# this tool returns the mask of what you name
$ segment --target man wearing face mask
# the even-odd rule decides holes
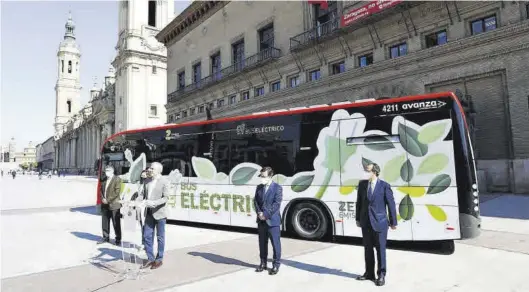
[[[254,201],[255,209],[257,213],[257,218],[260,258],[260,264],[255,272],[261,272],[267,269],[268,245],[269,237],[271,241],[273,249],[273,266],[269,273],[271,275],[277,274],[280,266],[281,252],[280,231],[281,219],[280,208],[282,201],[282,187],[271,180],[274,173],[271,167],[265,167],[260,171],[261,184],[257,186]]]
[[[367,180],[361,181],[358,187],[356,207],[356,223],[358,227],[361,227],[364,247],[366,271],[363,275],[358,277],[357,280],[374,280],[377,286],[382,286],[385,284],[386,266],[386,247],[388,227],[395,231],[397,225],[396,208],[393,193],[390,185],[386,182],[378,178],[380,171],[380,167],[374,163],[367,165],[365,170]],[[373,248],[376,248],[378,269],[377,270],[378,279],[375,280],[374,267],[375,262]],[[389,210],[389,221],[386,209]]]
[[[147,173],[147,178],[151,178],[146,181],[144,190],[142,193],[146,208],[145,213],[145,222],[143,226],[143,242],[148,259],[147,263],[141,267],[145,269],[149,267],[152,269],[158,269],[163,263],[165,240],[165,228],[167,215],[166,212],[166,204],[168,200],[169,183],[167,179],[162,177],[163,165],[157,162],[153,162]],[[154,257],[153,247],[154,233],[156,229],[158,251],[156,257]]]
[[[110,221],[112,221],[115,235],[116,236],[115,245],[121,245],[121,216],[120,212],[121,204],[119,204],[121,188],[121,179],[114,175],[114,168],[110,165],[105,168],[106,180],[101,185],[100,191],[102,204],[101,205],[103,239],[97,243],[100,244],[109,242],[110,225]]]

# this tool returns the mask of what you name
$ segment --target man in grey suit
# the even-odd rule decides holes
[[[146,252],[149,261],[141,268],[146,268],[157,269],[163,264],[163,260],[165,240],[165,228],[167,215],[166,212],[166,203],[168,199],[168,180],[161,175],[163,168],[162,164],[155,162],[147,169],[148,173],[148,176],[152,178],[146,183],[143,193],[143,200],[145,200],[146,209],[145,212],[145,222],[143,226],[143,240]],[[156,228],[158,251],[156,257],[154,257],[153,248],[154,232]]]

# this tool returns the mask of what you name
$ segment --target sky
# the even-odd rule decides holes
[[[93,86],[93,79],[96,75],[99,86],[108,72],[110,64],[114,57],[118,34],[118,3],[114,1],[2,1],[0,11],[0,71],[1,79],[0,120],[1,144],[6,146],[12,136],[16,139],[17,150],[22,150],[31,141],[35,145],[43,142],[54,134],[55,98],[55,86],[57,79],[57,51],[65,33],[65,25],[70,10],[74,21],[76,39],[81,49],[80,80],[82,87],[80,105],[85,105],[89,98],[89,91]],[[175,14],[179,14],[192,1],[175,1]]]

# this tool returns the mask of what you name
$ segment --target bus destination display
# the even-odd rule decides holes
[[[417,101],[398,103],[393,103],[381,105],[381,112],[389,114],[407,112],[422,111],[433,110],[442,108],[446,107],[447,103],[443,101],[439,100],[423,100],[421,101]]]

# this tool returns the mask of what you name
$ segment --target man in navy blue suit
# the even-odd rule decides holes
[[[280,266],[281,250],[280,233],[281,219],[280,208],[282,201],[282,187],[278,184],[272,181],[273,172],[272,168],[267,166],[262,169],[259,176],[262,181],[257,187],[254,200],[255,209],[257,213],[257,223],[259,240],[260,264],[255,272],[261,272],[267,269],[268,247],[268,241],[270,237],[273,249],[273,266],[269,273],[271,275],[277,274]]]
[[[380,171],[380,167],[374,163],[366,166],[366,175],[368,179],[360,182],[358,187],[356,207],[356,225],[362,229],[363,242],[365,254],[365,261],[366,269],[365,273],[356,280],[374,280],[377,286],[382,286],[385,284],[386,266],[386,247],[388,227],[395,231],[397,225],[396,208],[393,193],[389,184],[378,178]],[[377,261],[378,267],[377,271],[378,279],[375,280],[374,267],[375,262],[373,248],[375,247],[377,251]],[[386,206],[389,211],[389,218],[386,210]]]

